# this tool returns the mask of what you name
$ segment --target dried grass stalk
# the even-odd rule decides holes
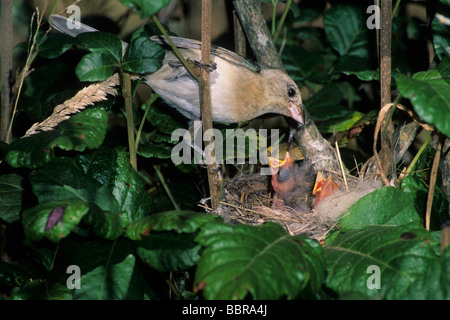
[[[117,73],[104,81],[92,84],[79,91],[74,97],[55,107],[52,114],[42,122],[33,124],[33,126],[25,133],[24,138],[40,132],[53,130],[59,123],[70,118],[71,115],[79,112],[89,106],[101,101],[107,100],[108,95],[116,96],[118,92],[116,88],[120,83],[119,75]]]

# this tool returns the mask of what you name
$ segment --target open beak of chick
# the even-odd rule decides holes
[[[271,171],[273,175],[278,173],[278,171],[282,168],[287,170],[285,171],[289,171],[293,166],[293,160],[289,152],[286,152],[285,158],[284,160],[280,160],[272,157],[269,157],[269,165],[271,169]]]
[[[332,195],[333,194],[339,190],[339,185],[335,182],[334,181],[330,175],[326,180],[320,170],[317,174],[316,181],[313,189],[313,193],[315,200],[315,206],[316,206],[325,198]]]
[[[273,202],[274,200],[274,207],[279,208],[284,206],[285,197],[294,191],[298,183],[297,178],[295,170],[294,162],[288,151],[286,152],[286,156],[283,161],[273,158],[269,158],[270,160],[269,165],[271,169],[272,173],[272,177],[271,182],[274,192],[275,192]]]

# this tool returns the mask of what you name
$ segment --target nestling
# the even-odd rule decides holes
[[[211,55],[211,104],[212,118],[213,122],[230,123],[235,123],[247,121],[267,113],[276,113],[292,118],[300,125],[304,123],[303,105],[299,89],[293,80],[284,72],[280,70],[264,68],[251,63],[233,52],[217,46],[212,46]],[[154,36],[150,38],[166,48],[166,53],[162,67],[156,72],[145,76],[145,82],[169,104],[189,119],[200,118],[200,104],[198,83],[181,64],[167,45],[164,37]],[[201,42],[194,40],[175,37],[171,38],[184,57],[196,62],[200,61]],[[50,18],[51,25],[58,31],[74,36],[86,32],[98,31],[81,23],[80,29],[68,29],[67,18],[54,14]]]
[[[307,213],[311,211],[312,201],[312,186],[315,172],[311,164],[306,162],[299,166],[295,164],[289,152],[286,152],[285,160],[281,161],[270,157],[270,161],[269,165],[272,171],[271,183],[274,191],[273,202],[273,209],[282,209],[286,206],[302,212]]]

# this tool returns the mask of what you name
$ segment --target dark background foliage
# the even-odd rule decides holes
[[[53,130],[21,138],[30,127],[51,115],[55,106],[72,97],[91,82],[104,80],[120,69],[135,74],[153,72],[160,67],[162,56],[147,37],[160,31],[147,18],[156,13],[172,33],[199,39],[199,1],[174,1],[176,8],[167,1],[122,1],[114,6],[105,1],[84,1],[80,3],[83,22],[106,32],[73,39],[54,33],[46,34],[47,23],[38,26],[33,6],[27,1],[14,2],[14,28],[23,41],[14,48],[15,67],[22,67],[30,53],[27,37],[36,35],[39,46],[24,82],[12,127],[13,136],[11,144],[1,143],[2,159],[0,166],[0,293],[4,299],[324,299],[355,298],[414,299],[450,299],[450,250],[441,250],[441,225],[448,217],[448,201],[445,193],[447,173],[441,169],[434,195],[431,229],[427,231],[423,224],[433,158],[438,138],[450,137],[449,26],[434,17],[435,12],[450,17],[448,1],[427,1],[434,11],[427,11],[424,3],[409,1],[393,1],[399,5],[392,22],[392,50],[393,96],[436,129],[434,139],[414,158],[430,134],[419,128],[415,140],[399,163],[400,170],[412,164],[412,171],[399,188],[386,187],[373,192],[349,209],[349,215],[340,221],[339,228],[328,234],[324,247],[316,241],[300,235],[292,236],[279,224],[267,223],[257,227],[225,224],[221,218],[204,212],[197,204],[210,193],[203,167],[192,164],[174,165],[169,156],[176,141],[171,141],[171,133],[177,128],[187,128],[187,121],[137,82],[133,82],[135,130],[140,134],[137,172],[130,166],[124,105],[121,94],[94,105],[62,122]],[[367,29],[367,8],[373,1],[307,1],[293,2],[276,41],[286,70],[302,89],[305,105],[323,136],[339,143],[344,162],[350,169],[372,156],[373,134],[380,102],[376,29]],[[232,1],[216,1],[214,10],[213,43],[232,49]],[[281,1],[262,1],[269,27],[274,31],[280,22],[284,6]],[[283,119],[271,116],[251,122],[250,126],[278,127],[287,133],[288,128]],[[381,289],[370,289],[368,267],[373,265],[380,267]],[[68,268],[73,265],[80,268],[80,289],[70,288]],[[406,113],[399,111],[392,116],[397,127],[413,120]],[[123,57],[118,35],[131,44]],[[145,63],[130,63],[137,57],[145,57]],[[230,173],[245,167],[231,166]],[[53,9],[64,7],[61,0]]]

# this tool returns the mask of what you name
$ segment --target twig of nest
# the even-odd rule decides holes
[[[380,181],[367,176],[358,178],[347,174],[345,181],[340,172],[327,172],[327,177],[341,187],[333,194],[321,200],[319,204],[310,206],[308,210],[293,208],[289,206],[273,207],[273,193],[270,177],[258,174],[237,176],[228,180],[226,185],[220,207],[213,212],[223,217],[226,222],[232,224],[245,224],[255,226],[268,221],[279,223],[292,235],[303,235],[318,241],[323,241],[327,233],[336,226],[340,216],[353,204],[363,196],[382,186]],[[306,197],[312,197],[312,185],[309,180],[303,182],[309,185],[309,193],[301,196],[305,197],[304,202],[313,204],[315,203]]]

